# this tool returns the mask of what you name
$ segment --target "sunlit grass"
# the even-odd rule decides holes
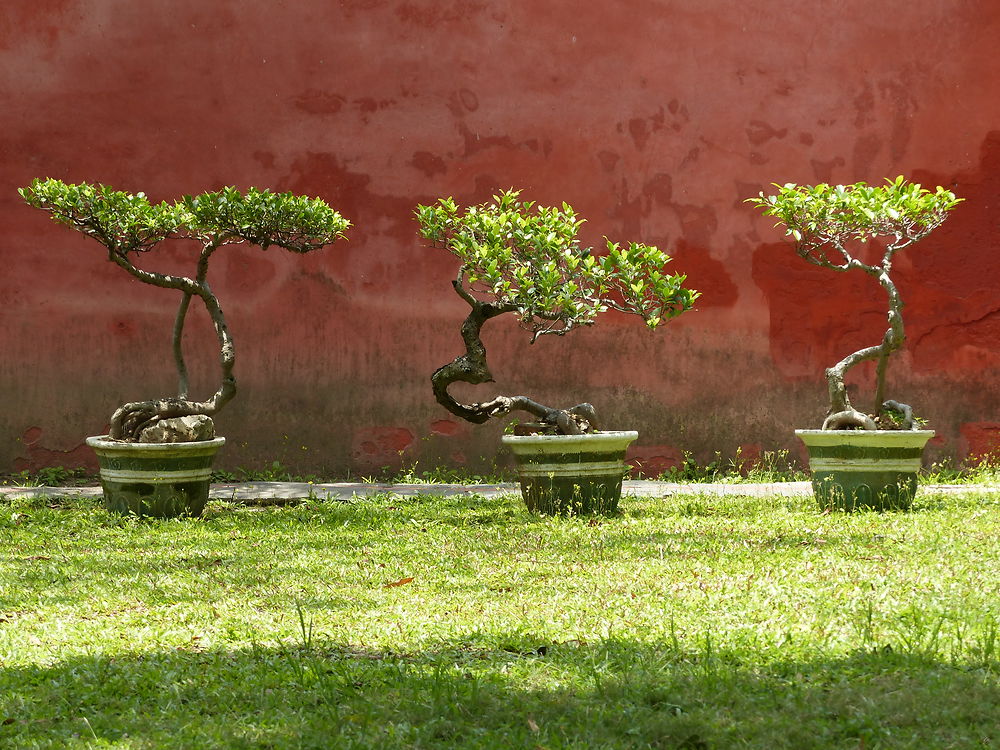
[[[255,509],[212,503],[200,521],[147,521],[109,516],[92,501],[16,501],[0,506],[0,747],[212,748],[216,747],[671,748],[975,748],[1000,743],[1000,545],[1000,496],[978,493],[950,496],[923,493],[911,513],[821,514],[809,498],[677,496],[664,500],[626,498],[619,517],[554,519],[529,516],[515,495],[498,499],[378,496],[349,503],[312,500],[296,507]]]

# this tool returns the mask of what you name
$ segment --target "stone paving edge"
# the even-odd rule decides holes
[[[284,501],[304,499],[311,497],[345,500],[384,493],[405,497],[413,497],[422,495],[495,497],[501,495],[519,493],[518,485],[512,483],[487,485],[359,483],[248,482],[211,484],[210,499],[239,502]],[[627,480],[623,486],[623,494],[645,497],[666,497],[683,494],[743,496],[760,496],[773,495],[791,497],[808,495],[811,491],[810,482],[788,482],[761,484],[741,483],[718,483],[714,484],[661,482],[648,480]],[[0,487],[0,498],[35,497],[100,497],[101,487],[5,487]],[[925,485],[920,489],[927,491],[954,493],[980,492],[986,494],[1000,492],[1000,485]]]

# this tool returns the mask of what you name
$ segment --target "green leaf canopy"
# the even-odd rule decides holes
[[[319,248],[344,236],[351,223],[320,199],[251,188],[244,194],[232,187],[195,196],[185,196],[174,203],[151,204],[143,193],[133,194],[98,184],[68,184],[56,179],[37,179],[18,191],[29,205],[49,212],[56,221],[70,226],[97,240],[115,254],[123,258],[133,252],[146,252],[168,238],[190,238],[212,246],[245,242],[266,248],[272,244],[301,254]]]
[[[460,210],[453,198],[441,198],[436,204],[417,206],[416,214],[422,237],[450,251],[462,262],[458,283],[467,279],[476,293],[491,296],[496,306],[513,308],[524,326],[536,336],[546,333],[562,334],[576,326],[592,324],[599,312],[609,309],[640,315],[651,329],[691,308],[700,293],[682,286],[687,277],[664,270],[671,258],[657,248],[639,243],[618,244],[608,240],[605,254],[599,255],[581,245],[577,235],[583,221],[567,203],[554,208],[520,200],[520,191],[509,190],[493,197],[492,201]]]
[[[839,249],[854,241],[864,242],[881,238],[892,239],[896,242],[914,242],[927,235],[947,218],[948,212],[962,201],[952,192],[939,186],[933,192],[899,176],[880,186],[871,186],[863,182],[850,185],[832,185],[824,183],[812,186],[793,184],[775,185],[778,193],[747,199],[763,210],[764,214],[775,217],[797,244],[802,253],[828,245]]]

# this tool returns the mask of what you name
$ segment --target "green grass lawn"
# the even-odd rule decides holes
[[[923,491],[912,513],[822,515],[808,499],[683,496],[663,500],[625,499],[620,517],[544,519],[527,515],[517,497],[404,499],[386,494],[348,504],[314,500],[295,507],[256,509],[212,503],[200,521],[143,521],[110,516],[91,501],[19,500],[0,505],[0,747],[7,748],[659,748],[1000,748],[1000,497],[979,492],[951,498]]]

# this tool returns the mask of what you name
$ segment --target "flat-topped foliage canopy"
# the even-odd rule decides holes
[[[928,234],[945,220],[948,214],[961,200],[951,191],[939,186],[933,192],[900,176],[873,187],[863,182],[847,185],[816,184],[812,186],[790,183],[775,185],[778,193],[749,199],[769,216],[775,217],[797,244],[800,254],[805,254],[826,246],[839,249],[854,241],[862,243],[883,238],[894,240],[894,244],[915,242]]]
[[[49,212],[56,221],[66,224],[97,240],[115,254],[123,257],[130,253],[148,251],[167,238],[194,239],[209,247],[244,242],[266,248],[272,244],[299,253],[316,249],[344,236],[351,223],[320,199],[251,188],[244,194],[233,186],[195,196],[187,195],[175,202],[151,203],[143,192],[129,193],[99,184],[68,184],[52,178],[34,180],[30,186],[18,191],[29,205]]]
[[[197,416],[209,417],[203,436],[215,434],[210,419],[236,394],[235,349],[221,306],[208,281],[209,262],[214,252],[223,246],[244,243],[266,248],[275,245],[299,254],[315,250],[344,237],[351,223],[321,199],[252,188],[243,193],[232,186],[194,196],[186,195],[173,203],[151,203],[143,192],[133,194],[98,184],[68,184],[52,178],[38,179],[18,192],[29,205],[48,212],[55,221],[73,228],[101,243],[108,251],[108,259],[143,283],[182,292],[174,327],[173,355],[178,376],[178,396],[124,404],[111,416],[109,436],[114,439],[134,441],[162,441],[147,431],[167,420]],[[222,376],[220,387],[212,397],[201,402],[188,397],[188,378],[181,340],[191,297],[200,299],[210,316],[217,335]],[[130,255],[149,252],[166,240],[192,240],[201,245],[192,276],[162,273],[136,266]]]

